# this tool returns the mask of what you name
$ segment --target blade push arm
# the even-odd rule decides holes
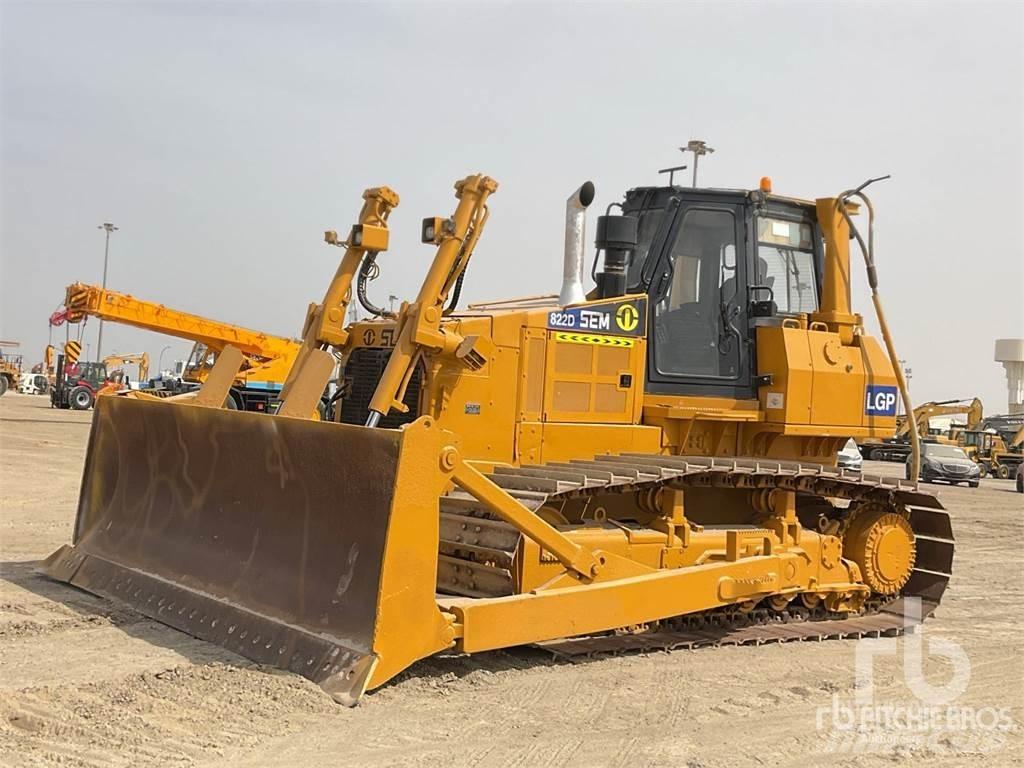
[[[394,409],[407,410],[402,399],[419,356],[425,351],[449,355],[472,367],[479,368],[484,361],[474,338],[466,339],[455,333],[441,328],[444,307],[449,295],[465,270],[488,217],[487,200],[497,189],[497,182],[484,175],[472,175],[455,183],[456,197],[459,201],[452,219],[429,219],[424,222],[423,240],[438,245],[435,256],[414,303],[403,307],[398,319],[398,338],[371,402],[367,426],[376,426],[382,416]]]
[[[303,341],[282,391],[282,403],[279,413],[297,416],[308,415],[315,402],[306,402],[314,397],[318,400],[329,379],[334,366],[334,359],[327,350],[331,347],[343,348],[348,340],[348,333],[344,328],[351,292],[353,279],[367,253],[375,254],[387,250],[389,239],[387,220],[391,212],[399,203],[399,196],[388,186],[367,189],[363,194],[364,203],[357,222],[352,228],[346,241],[339,241],[334,231],[325,232],[326,243],[347,249],[321,303],[310,305],[303,328]],[[303,396],[297,396],[300,389]]]

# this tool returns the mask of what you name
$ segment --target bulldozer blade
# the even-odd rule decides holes
[[[434,600],[438,534],[438,498],[448,479],[437,460],[445,434],[426,418],[399,430],[371,429],[285,417],[142,400],[103,398],[97,404],[89,441],[72,546],[62,547],[43,563],[45,574],[106,598],[120,600],[149,617],[261,663],[296,672],[317,683],[341,703],[353,705],[367,688],[375,687],[420,658],[453,645],[454,629]]]

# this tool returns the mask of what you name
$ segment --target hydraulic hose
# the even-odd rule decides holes
[[[450,315],[457,307],[461,293],[466,271],[464,268],[459,274],[453,287],[450,301],[447,307],[443,312],[444,317]]]
[[[361,306],[374,317],[395,318],[396,314],[376,305],[369,298],[367,294],[367,282],[375,279],[379,274],[380,268],[375,261],[377,252],[368,252],[359,271],[357,278],[357,297]]]
[[[872,300],[882,336],[896,377],[899,391],[904,404],[911,444],[911,463],[910,476],[916,482],[920,475],[920,444],[916,421],[913,416],[913,410],[906,381],[886,319],[878,289],[878,279],[874,256],[873,228],[874,222],[874,211],[872,203],[863,190],[872,183],[889,178],[888,176],[870,179],[855,189],[845,191],[837,199],[837,208],[847,223],[853,236],[856,240],[865,260],[868,282],[872,292]],[[846,203],[852,198],[859,198],[868,210],[868,238],[866,243],[847,210]]]

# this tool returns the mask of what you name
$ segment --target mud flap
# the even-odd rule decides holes
[[[44,564],[44,573],[96,594],[123,601],[145,615],[263,664],[294,671],[317,683],[341,703],[353,705],[367,688],[377,686],[416,660],[451,645],[454,632],[434,601],[438,538],[438,498],[448,479],[437,462],[442,442],[449,436],[425,418],[400,430],[373,429],[253,413],[121,398],[103,398],[97,405],[90,436],[76,522],[74,546],[57,550]]]

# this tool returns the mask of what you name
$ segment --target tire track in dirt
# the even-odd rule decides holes
[[[0,693],[0,754],[7,754],[11,766],[45,764],[69,759],[80,765],[147,766],[193,763],[227,754],[228,749],[251,749],[270,737],[291,732],[304,714],[337,715],[341,710],[310,682],[292,675],[270,673],[257,668],[214,664],[202,666],[178,666],[157,672],[147,672],[71,687],[35,687]]]
[[[815,725],[815,709],[852,694],[854,643],[838,642],[613,657],[570,665],[529,649],[489,653],[470,658],[451,655],[422,661],[367,697],[356,710],[340,708],[304,679],[258,668],[231,654],[119,609],[115,605],[35,575],[31,560],[46,556],[70,537],[88,425],[59,423],[70,414],[40,407],[54,423],[0,424],[6,452],[0,465],[0,545],[0,634],[0,682],[0,764],[17,768],[69,766],[181,766],[271,768],[309,765],[402,767],[539,765],[608,766],[614,759],[633,768],[723,768],[781,765],[799,768],[882,768],[909,763],[941,768],[1019,764],[1024,730],[1019,727],[1000,754],[943,756],[935,753],[827,754]],[[979,490],[942,489],[960,541],[952,584],[938,615],[923,631],[958,641],[972,658],[972,678],[963,705],[1014,705],[1017,724],[1022,723],[1021,663],[1024,648],[1016,633],[1024,580],[1019,548],[1024,508],[1020,498],[986,479]],[[883,700],[898,702],[908,696],[899,659],[890,657],[878,661],[875,680]],[[0,409],[36,407],[30,398],[4,396]],[[940,683],[946,667],[929,664],[928,679]]]

